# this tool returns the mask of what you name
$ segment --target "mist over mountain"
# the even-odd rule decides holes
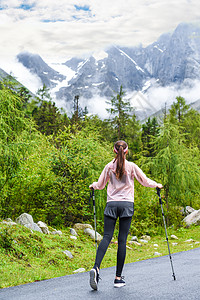
[[[164,34],[156,41],[152,44],[146,47],[139,46],[130,48],[131,47],[113,46],[104,50],[103,55],[99,56],[95,55],[85,58],[78,58],[74,57],[67,61],[60,64],[50,66],[38,55],[25,52],[21,53],[17,56],[18,61],[33,74],[38,76],[43,84],[49,87],[56,102],[61,103],[70,110],[73,106],[73,100],[76,95],[80,95],[80,102],[92,109],[97,106],[95,113],[98,112],[98,107],[103,104],[99,99],[109,99],[118,93],[121,85],[135,108],[139,118],[144,118],[144,114],[147,116],[159,110],[164,103],[172,101],[173,95],[179,96],[178,93],[182,92],[189,96],[187,101],[192,102],[200,98],[199,93],[198,84],[200,80],[200,24],[187,24],[183,23],[178,25],[174,32]],[[189,93],[193,88],[193,94]],[[25,86],[25,78],[23,83]],[[195,98],[194,90],[196,94]]]

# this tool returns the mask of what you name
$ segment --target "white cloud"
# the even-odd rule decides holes
[[[13,57],[22,51],[27,51],[41,55],[45,61],[49,62],[56,61],[64,61],[73,56],[81,56],[88,53],[95,52],[95,58],[106,54],[100,51],[110,45],[116,44],[126,46],[134,46],[142,43],[145,46],[153,42],[163,33],[174,30],[180,22],[200,21],[200,4],[199,0],[193,0],[189,1],[185,0],[116,0],[60,0],[55,2],[55,0],[47,0],[43,1],[35,0],[0,0],[0,32],[1,36],[0,51],[0,67],[9,73],[13,72],[20,82],[25,73],[27,80],[26,85],[31,91],[35,92],[41,84],[40,80],[31,74],[22,66],[13,61]],[[169,87],[158,87],[150,88],[146,96],[153,106],[162,106],[166,102],[174,101],[178,93],[190,102],[195,101],[199,94],[199,83],[195,82],[192,89],[184,88],[178,91],[175,86]],[[87,104],[89,109],[103,117],[107,115],[105,99],[96,96]],[[82,9],[76,9],[75,5],[84,8]],[[26,9],[29,5],[31,9]]]
[[[161,1],[157,0],[143,0],[139,1],[133,0],[83,0],[61,0],[56,2],[53,0],[40,1],[2,0],[0,6],[5,9],[0,10],[0,25],[1,41],[0,50],[1,56],[15,55],[24,50],[31,52],[37,53],[44,57],[52,57],[57,56],[68,57],[102,49],[112,44],[119,44],[127,46],[133,46],[140,43],[146,45],[154,41],[163,33],[174,29],[181,22],[188,22],[196,20],[200,18],[200,6],[199,1],[195,0],[188,1],[184,0],[165,0]],[[90,8],[77,10],[74,5]],[[31,9],[22,9],[27,7],[21,5],[30,5]]]
[[[88,109],[88,112],[99,116],[99,117],[103,119],[109,117],[108,111],[107,113],[106,107],[107,108],[110,106],[106,103],[107,99],[106,98],[95,95],[94,97],[90,99],[86,99],[82,97],[80,97],[80,106],[83,110],[84,109],[86,105]]]
[[[165,87],[160,87],[155,85],[150,88],[145,95],[146,100],[149,102],[155,107],[155,112],[160,109],[164,108],[166,103],[168,107],[172,105],[176,101],[176,97],[182,96],[185,99],[187,104],[189,104],[196,101],[200,99],[200,81],[195,79],[192,83],[191,81],[189,86],[187,83],[183,83],[181,87],[176,86],[178,85],[173,85]]]

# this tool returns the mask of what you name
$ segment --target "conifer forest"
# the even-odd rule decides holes
[[[196,209],[200,209],[200,113],[189,106],[183,97],[179,96],[174,100],[169,110],[163,112],[159,122],[155,117],[149,118],[144,122],[139,121],[125,96],[126,91],[121,87],[118,94],[113,92],[113,98],[110,99],[109,118],[102,120],[96,115],[88,114],[87,106],[83,111],[80,107],[78,94],[74,100],[74,108],[70,116],[63,110],[57,108],[45,86],[38,91],[36,96],[31,95],[27,89],[17,85],[8,76],[0,84],[0,219],[9,218],[13,219],[25,212],[31,214],[35,220],[42,220],[50,225],[59,227],[70,226],[78,222],[93,223],[93,205],[89,201],[90,193],[89,186],[93,181],[97,181],[105,165],[114,158],[113,147],[114,142],[120,139],[125,140],[129,146],[128,160],[135,162],[144,172],[148,177],[163,184],[164,187],[161,192],[168,226],[181,226],[181,210],[189,205]],[[131,229],[137,234],[138,232],[155,233],[162,224],[162,219],[158,197],[154,189],[146,188],[135,182],[135,212]],[[102,226],[104,209],[106,202],[106,189],[99,191],[95,191],[97,216],[97,225]]]

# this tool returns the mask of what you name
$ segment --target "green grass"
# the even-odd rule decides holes
[[[84,268],[88,272],[93,265],[95,258],[95,245],[91,238],[87,237],[83,232],[79,231],[77,240],[70,239],[70,230],[67,228],[62,230],[63,234],[61,236],[57,235],[45,235],[37,232],[31,233],[31,231],[25,227],[19,225],[11,226],[0,223],[0,288],[3,288],[56,277],[72,274],[75,269]],[[152,237],[148,243],[138,246],[130,244],[131,236],[128,237],[127,248],[126,263],[129,263],[150,258],[155,257],[154,253],[158,252],[165,256],[168,252],[164,229],[161,235]],[[168,232],[171,253],[189,250],[195,248],[200,247],[200,238],[200,227],[194,226],[190,228],[181,228],[177,230],[169,227]],[[101,268],[106,268],[111,266],[115,266],[116,262],[117,244],[115,244],[117,239],[115,236],[109,247],[102,263]],[[65,250],[70,250],[73,256],[72,260],[62,252]],[[169,237],[174,233],[178,238],[178,240],[173,240]],[[193,242],[184,242],[189,239],[193,239]],[[153,245],[158,243],[158,248]],[[174,246],[172,243],[178,243]]]

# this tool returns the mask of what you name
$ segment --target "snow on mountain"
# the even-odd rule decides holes
[[[75,75],[76,74],[73,70],[62,63],[52,63],[48,65],[55,70],[60,74],[64,75],[65,77],[65,79],[61,81],[59,80],[50,80],[55,83],[55,87],[51,89],[51,97],[55,100],[56,104],[58,104],[59,108],[61,106],[59,102],[60,101],[56,99],[56,93],[60,91],[59,90],[65,87],[68,87],[69,84],[68,83]],[[64,106],[65,106],[64,103],[63,101],[62,104]]]
[[[138,65],[129,55],[120,49],[116,47],[121,53],[121,54],[125,56],[133,62],[137,70],[141,71],[141,72],[145,73],[145,71],[140,67]]]
[[[92,55],[95,59],[96,61],[103,60],[103,59],[108,57],[108,55],[105,51],[101,50],[99,51],[97,51],[92,54]]]
[[[164,51],[161,49],[156,45],[153,47],[159,50],[159,51],[163,53]]]
[[[143,94],[150,86],[151,88],[152,82],[151,84],[151,80],[149,80],[145,82],[143,87],[142,90]]]

